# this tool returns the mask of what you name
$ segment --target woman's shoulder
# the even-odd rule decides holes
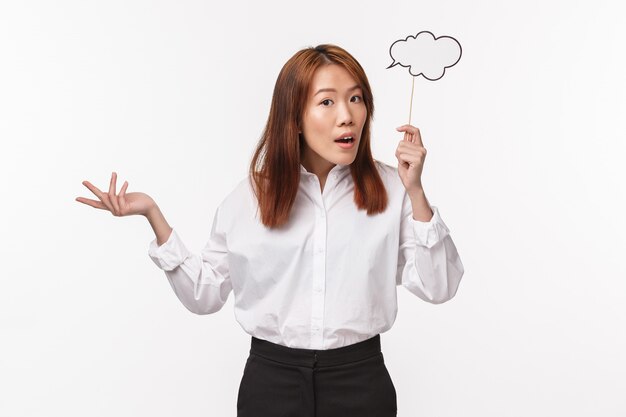
[[[220,208],[230,211],[234,211],[248,205],[252,202],[253,192],[250,182],[250,175],[247,175],[238,181],[227,195],[225,196],[220,204]]]

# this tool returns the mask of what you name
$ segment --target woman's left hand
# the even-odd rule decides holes
[[[411,125],[408,124],[395,128],[399,131],[405,132],[404,139],[399,142],[395,155],[398,160],[398,172],[404,186],[409,193],[423,190],[421,179],[424,161],[426,156],[426,150],[423,146],[419,129]]]

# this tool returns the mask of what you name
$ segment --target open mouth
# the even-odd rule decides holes
[[[335,140],[335,142],[342,143],[350,143],[354,142],[354,138],[350,137],[348,137],[344,138]]]

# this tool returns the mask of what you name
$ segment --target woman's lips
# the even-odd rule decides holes
[[[356,141],[353,138],[351,141],[347,142],[343,142],[336,140],[335,139],[335,143],[339,146],[344,149],[351,149],[354,145]]]

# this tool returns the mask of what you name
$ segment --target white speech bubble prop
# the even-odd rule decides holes
[[[448,36],[435,37],[430,31],[422,31],[414,36],[409,35],[404,39],[397,40],[390,46],[389,53],[394,62],[386,69],[392,68],[397,65],[408,68],[413,80],[411,95],[411,102],[409,118],[409,125],[411,120],[414,85],[415,78],[420,75],[430,81],[435,81],[441,79],[445,74],[446,68],[450,68],[460,61],[462,50],[460,43],[455,38]]]
[[[421,75],[428,80],[433,81],[440,79],[445,73],[445,69],[454,66],[461,59],[462,49],[460,43],[452,37],[448,36],[441,36],[437,38],[429,31],[422,31],[414,36],[408,36],[403,40],[397,40],[391,46],[389,51],[390,55],[394,62],[387,68],[391,68],[397,65],[409,68],[409,73],[415,77]]]

